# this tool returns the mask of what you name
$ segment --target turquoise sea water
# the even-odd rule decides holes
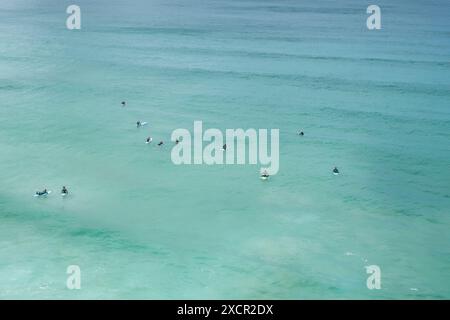
[[[416,1],[356,1],[203,0],[99,1],[76,0],[82,11],[82,30],[68,31],[65,26],[66,7],[74,2],[51,0],[1,0],[0,13],[0,299],[158,298],[339,299],[450,298],[450,3],[446,0]],[[175,128],[192,128],[194,120],[202,120],[206,128],[280,128],[280,172],[265,183],[258,178],[259,166],[173,166],[170,157],[170,135]],[[366,29],[366,7],[372,3],[382,7],[382,30],[370,31]],[[377,265],[382,269],[381,290],[367,290],[367,265]],[[66,269],[70,265],[81,266],[81,290],[66,289]],[[46,187],[54,192],[44,199],[32,197],[35,191]],[[63,200],[58,192],[65,184],[72,194]],[[149,126],[136,130],[135,121],[149,121]],[[341,176],[330,174],[334,164],[340,168]],[[149,134],[155,139],[151,146],[143,143]],[[161,149],[155,145],[160,139],[167,142]],[[305,137],[296,136],[297,129],[305,130]],[[126,108],[119,106],[122,100],[129,102]]]

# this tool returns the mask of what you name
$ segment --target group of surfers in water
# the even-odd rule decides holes
[[[45,188],[44,190],[40,191],[36,191],[35,196],[44,196],[50,194],[51,191],[50,191]],[[61,191],[61,195],[66,196],[64,195],[68,195],[68,193],[69,193],[67,188],[65,187],[67,186],[63,186]]]
[[[49,194],[51,192],[46,189],[42,190],[44,191],[37,191],[35,195],[38,196],[44,196]],[[270,175],[266,169],[264,169],[261,173],[261,178],[267,179]],[[65,196],[69,193],[66,187],[64,186],[63,186],[61,191],[61,195]],[[335,166],[332,171],[333,175],[337,175],[340,173],[337,167]],[[145,124],[147,124],[137,120],[136,125],[139,128]],[[303,136],[304,136],[304,131],[302,130],[298,130],[296,135]],[[153,138],[149,136],[146,140],[147,145],[153,141]],[[224,144],[222,148],[223,151],[226,151],[228,145]],[[126,107],[126,101],[121,101],[122,107]],[[165,143],[161,141],[156,145],[161,146]],[[177,139],[174,144],[178,144],[180,141]]]
[[[261,178],[267,179],[268,177],[269,179],[269,174],[266,169],[261,172]],[[332,171],[334,175],[338,175],[339,173],[339,171],[337,167],[335,166]],[[305,135],[303,130],[298,130],[296,135],[303,136]],[[152,137],[148,137],[146,140],[146,142],[147,144],[152,142]],[[142,122],[138,121],[136,122],[138,128],[142,126]],[[223,151],[226,151],[227,147],[227,146],[225,143],[222,148]],[[163,141],[161,141],[158,143],[158,147],[159,146],[163,145]],[[125,106],[126,104],[127,103],[123,101],[121,106]],[[175,142],[175,144],[179,144],[177,143],[181,142],[177,139]]]

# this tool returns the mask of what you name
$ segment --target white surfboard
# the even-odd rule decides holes
[[[151,143],[153,140],[151,137],[150,140],[145,142],[147,144]]]
[[[148,124],[148,122],[141,122],[138,127],[140,127],[144,126]]]
[[[266,176],[261,176],[260,179],[262,180],[266,180],[269,178]]]

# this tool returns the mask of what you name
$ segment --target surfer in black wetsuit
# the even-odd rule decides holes
[[[124,107],[126,106],[126,102],[124,101],[121,102],[123,108]]]
[[[161,141],[158,143],[158,147],[159,146],[163,145],[163,141]]]
[[[68,191],[66,187],[64,186],[63,185],[61,192],[61,194],[65,195],[68,194]]]
[[[150,143],[152,140],[151,136],[150,138],[149,136],[146,140],[146,143]]]
[[[270,177],[269,176],[268,172],[266,171],[268,170],[264,170],[262,174],[261,173],[261,177],[266,178]]]
[[[47,189],[42,190],[44,191],[37,191],[36,194],[37,195],[39,196],[48,194],[48,193]]]
[[[225,151],[227,147],[227,145],[225,143],[223,146],[223,150]]]
[[[136,124],[137,127],[140,127],[141,126],[141,122],[139,121],[137,121]]]
[[[298,131],[298,135],[303,136],[304,136],[304,132],[302,131]]]
[[[339,171],[336,166],[335,166],[333,170],[334,175],[335,174],[339,174]]]
[[[176,138],[175,144],[178,144],[180,141],[177,139]]]

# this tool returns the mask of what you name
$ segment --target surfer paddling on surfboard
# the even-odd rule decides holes
[[[137,128],[142,127],[148,124],[146,123],[148,122],[144,122],[138,121],[137,120],[136,125]]]
[[[42,190],[44,191],[36,191],[35,196],[35,197],[48,195],[48,194],[52,192],[50,191],[49,191],[46,189]]]
[[[340,174],[339,173],[339,171],[336,166],[335,166],[333,170],[333,174],[336,175]]]

